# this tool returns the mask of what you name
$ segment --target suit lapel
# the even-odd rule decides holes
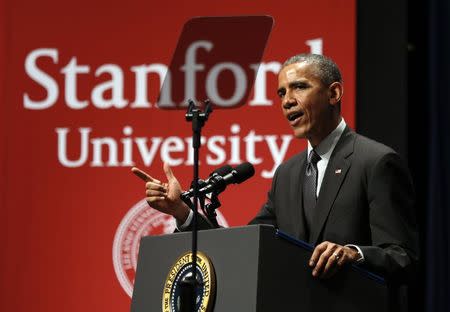
[[[296,237],[303,240],[307,239],[306,238],[305,225],[305,219],[303,211],[303,194],[302,189],[304,174],[306,167],[306,152],[304,152],[300,155],[300,159],[298,162],[293,168],[290,177],[290,196],[288,204],[292,206],[290,208],[293,213],[294,220],[297,220],[294,223]]]
[[[351,165],[351,161],[347,157],[353,153],[354,141],[355,137],[353,132],[347,127],[346,127],[331,156],[325,172],[315,210],[316,210],[313,221],[313,225],[310,235],[310,242],[317,245],[321,233],[333,205],[335,199],[339,191],[349,169]]]

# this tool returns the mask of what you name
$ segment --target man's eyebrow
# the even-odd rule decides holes
[[[309,85],[307,81],[303,80],[295,80],[297,81],[293,81],[288,84],[288,88],[292,89],[293,88],[297,86],[307,86]],[[277,89],[277,94],[279,94],[283,92],[285,93],[286,92],[286,88],[285,87],[281,87]]]
[[[305,86],[309,85],[308,84],[308,82],[303,80],[295,80],[297,81],[293,81],[289,83],[289,88],[292,88],[300,85]]]

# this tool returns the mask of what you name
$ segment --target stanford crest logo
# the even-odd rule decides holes
[[[118,227],[114,238],[112,254],[114,268],[118,281],[126,293],[131,297],[132,295],[138,256],[140,240],[143,236],[167,234],[172,233],[175,229],[175,220],[171,217],[156,210],[149,206],[145,198],[134,205],[128,212],[122,220]],[[218,223],[224,227],[228,227],[228,223],[220,212],[216,210],[217,214]]]

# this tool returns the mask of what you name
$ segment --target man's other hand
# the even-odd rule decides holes
[[[329,278],[335,274],[340,268],[346,264],[351,263],[356,263],[360,257],[358,251],[350,247],[343,246],[330,242],[326,241],[316,246],[311,257],[309,261],[309,265],[312,269],[312,276],[320,278]]]

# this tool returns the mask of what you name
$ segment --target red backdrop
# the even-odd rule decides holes
[[[246,15],[272,15],[275,23],[263,57],[263,65],[267,69],[266,80],[257,81],[258,97],[252,91],[247,104],[237,109],[214,111],[203,132],[206,143],[202,148],[200,175],[205,176],[212,170],[227,163],[232,165],[249,160],[255,163],[256,176],[238,187],[232,185],[222,196],[222,223],[232,226],[245,224],[256,212],[264,201],[274,170],[278,163],[303,149],[306,142],[292,139],[292,133],[281,112],[276,94],[277,80],[274,72],[287,57],[302,52],[318,52],[332,57],[342,69],[345,89],[343,115],[349,125],[354,126],[355,88],[355,0],[286,1],[279,3],[267,1],[200,1],[182,2],[129,0],[120,5],[105,0],[68,2],[52,0],[31,1],[3,0],[2,4],[0,42],[2,127],[0,151],[1,171],[1,239],[3,250],[0,262],[1,290],[0,310],[5,311],[128,311],[135,264],[135,255],[140,235],[165,233],[173,229],[170,221],[144,205],[144,184],[129,172],[133,163],[158,178],[163,178],[162,163],[165,159],[173,164],[173,170],[185,188],[192,179],[191,155],[187,152],[191,126],[184,121],[184,111],[162,111],[155,106],[160,82],[157,74],[149,74],[144,88],[137,77],[147,64],[159,70],[169,63],[183,25],[191,16]]]

